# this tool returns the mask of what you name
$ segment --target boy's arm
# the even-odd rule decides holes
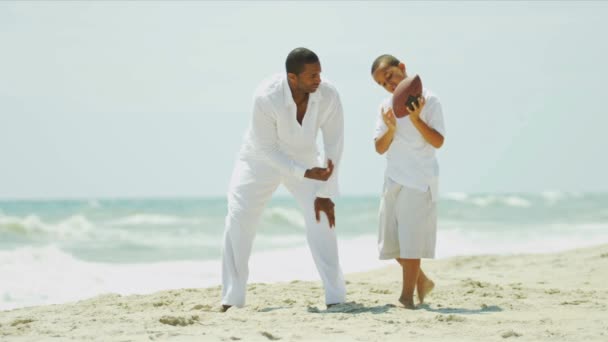
[[[387,112],[381,112],[382,120],[386,129],[383,135],[380,136],[375,139],[375,147],[378,154],[384,154],[389,148],[393,140],[396,129],[396,118],[393,113],[392,108],[389,108]]]
[[[377,152],[381,155],[385,153],[389,148],[393,140],[395,131],[395,128],[389,128],[380,138],[376,138],[375,141],[375,147]]]
[[[408,107],[409,114],[411,121],[416,129],[420,132],[423,137],[429,144],[438,149],[443,145],[444,141],[443,135],[436,130],[425,123],[420,117],[422,109],[425,105],[425,99],[420,96],[419,101],[420,105],[412,104],[415,110],[410,110]]]

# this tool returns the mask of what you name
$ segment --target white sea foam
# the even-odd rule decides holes
[[[532,206],[532,202],[528,199],[524,198],[520,196],[510,195],[479,195],[467,197],[462,201],[466,201],[476,206],[481,207],[486,207],[494,205],[505,205],[510,207],[527,208]]]
[[[305,228],[305,223],[304,218],[302,214],[299,210],[294,208],[274,207],[270,207],[265,210],[263,214],[263,218],[272,222],[287,223],[293,226],[301,228]]]
[[[26,247],[11,251],[0,251],[0,295],[0,309],[8,309],[27,306],[68,302],[82,299],[105,293],[134,294],[144,294],[166,289],[213,286],[220,284],[221,274],[220,260],[206,261],[186,261],[140,264],[114,264],[83,262],[53,246],[42,248]],[[299,280],[318,280],[318,275],[308,248],[304,245],[296,247],[271,251],[255,251],[250,260],[250,282],[267,282]],[[385,265],[376,258],[374,237],[363,237],[341,244],[342,267],[345,272],[365,271]]]
[[[0,231],[3,231],[32,237],[41,236],[50,236],[58,238],[83,238],[93,231],[93,225],[84,215],[74,215],[55,223],[49,223],[44,221],[35,215],[29,215],[25,217],[17,217],[0,215]]]
[[[156,225],[190,225],[202,223],[200,219],[184,218],[175,216],[155,214],[136,214],[118,219],[109,222],[110,225],[117,226],[149,225],[151,226]]]
[[[494,204],[497,200],[498,199],[494,196],[477,196],[470,199],[470,202],[477,206],[481,207],[485,207]]]
[[[94,208],[101,208],[101,205],[99,201],[95,199],[91,199],[93,200],[89,200],[88,203],[89,207]]]
[[[220,260],[161,262],[141,264],[111,264],[80,261],[54,245],[40,248],[25,247],[0,253],[0,310],[26,306],[74,301],[109,292],[123,294],[144,294],[166,289],[213,286],[220,284],[221,270]],[[552,252],[604,243],[608,243],[608,227],[604,223],[575,226],[552,227],[553,232],[560,231],[564,234],[546,235],[537,230],[526,234],[516,233],[495,234],[469,230],[452,226],[448,229],[440,229],[438,233],[437,258],[464,255],[530,253]],[[283,249],[265,250],[263,242],[256,241],[250,261],[250,282],[272,282],[296,280],[318,280],[318,275],[308,247],[304,243],[303,238],[292,237],[282,242]],[[340,238],[339,243],[341,265],[345,273],[365,271],[389,265],[392,261],[379,261],[377,254],[377,239],[374,233],[351,239]],[[586,234],[577,234],[577,227]],[[295,246],[285,247],[285,243],[291,243]]]
[[[442,199],[457,201],[461,202],[467,200],[469,197],[469,195],[465,193],[459,192],[451,192],[453,193],[448,193],[442,196]]]
[[[516,196],[508,196],[504,198],[503,197],[502,202],[508,206],[515,207],[523,208],[527,208],[531,206],[531,202],[529,200]]]

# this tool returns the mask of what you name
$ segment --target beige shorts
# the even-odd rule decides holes
[[[437,219],[436,210],[436,202],[432,201],[431,190],[424,192],[398,184],[387,177],[385,183],[379,211],[379,228],[378,241],[379,255],[382,260],[399,258],[410,259],[431,258],[435,257]]]

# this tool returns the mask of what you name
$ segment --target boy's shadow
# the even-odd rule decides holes
[[[310,313],[326,314],[339,313],[360,314],[365,313],[380,314],[388,312],[389,310],[398,308],[399,307],[393,304],[388,304],[368,307],[362,304],[355,302],[348,302],[335,305],[323,310],[320,309],[314,306],[309,306],[306,310]],[[497,305],[485,306],[479,309],[453,308],[434,308],[427,304],[422,304],[417,307],[416,310],[423,310],[443,314],[464,314],[462,315],[479,314],[497,312],[501,312],[504,310]],[[283,309],[287,309],[287,307],[279,306],[281,307],[269,307],[258,310],[260,312],[268,312]]]
[[[428,304],[423,304],[418,306],[418,310],[424,310],[444,314],[478,314],[496,312],[502,312],[503,310],[499,306],[493,305],[489,306],[485,306],[479,309],[452,308],[433,308]]]

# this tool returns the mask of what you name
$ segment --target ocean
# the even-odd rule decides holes
[[[226,202],[225,198],[201,198],[197,199],[119,199],[31,201],[0,201],[0,310],[81,300],[105,293],[143,294],[166,289],[219,286],[221,273],[220,260]],[[608,194],[547,192],[538,194],[475,194],[453,193],[444,195],[439,202],[437,258],[463,255],[533,253],[553,252],[608,242]],[[306,244],[304,221],[295,202],[290,198],[275,197],[268,205],[259,224],[250,265],[250,282],[287,281],[296,279],[317,280],[317,274]],[[360,197],[343,197],[336,200],[337,230],[342,268],[347,273],[373,269],[392,263],[377,260],[376,241],[378,198],[374,196]]]

